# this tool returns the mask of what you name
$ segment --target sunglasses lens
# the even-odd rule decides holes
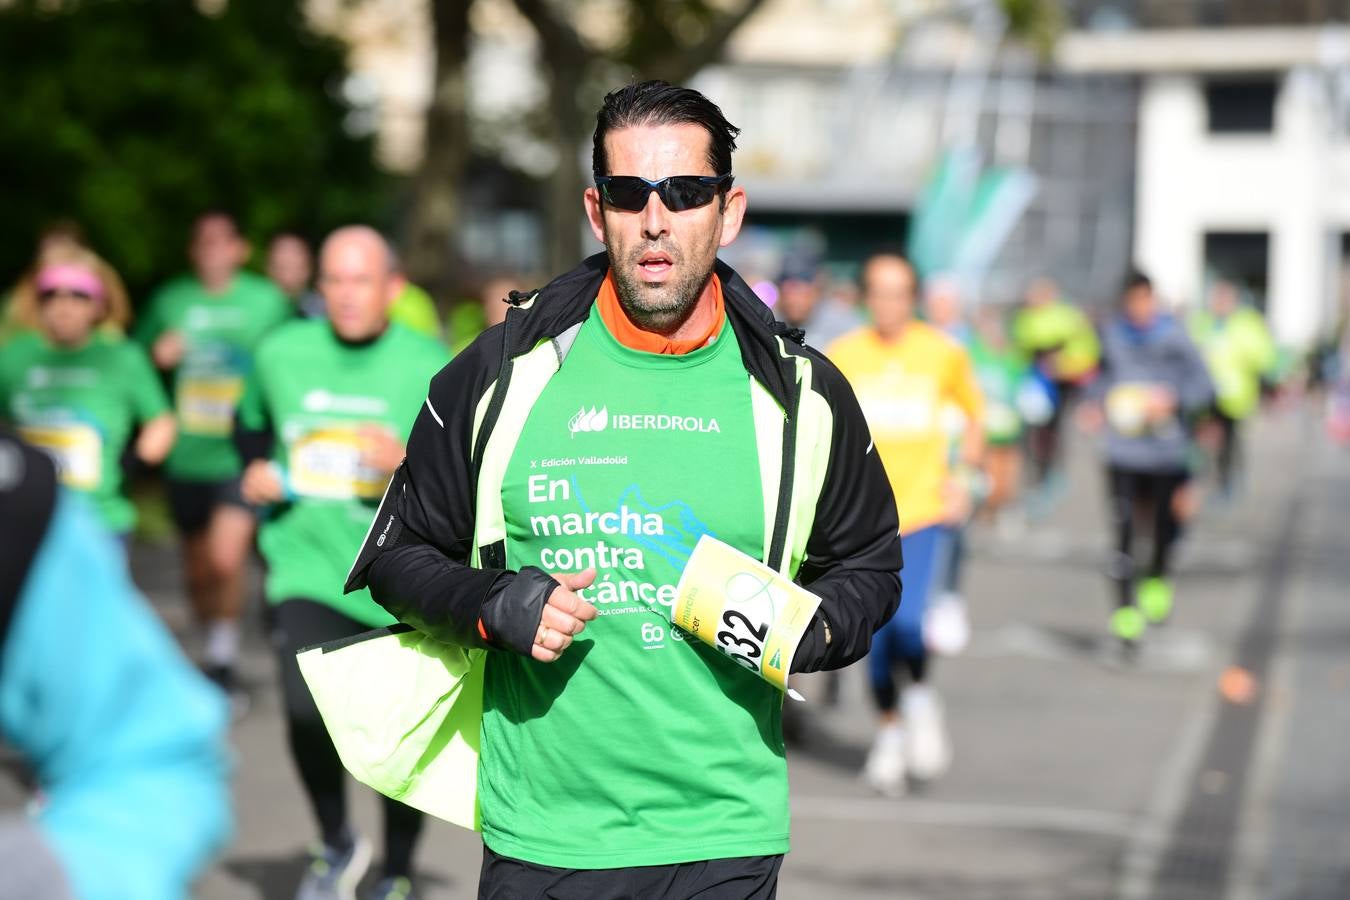
[[[701,181],[695,176],[675,176],[667,179],[663,199],[668,209],[675,212],[696,208],[711,202],[717,190],[717,185]]]
[[[631,176],[612,176],[603,186],[604,197],[607,203],[619,209],[631,211],[640,211],[645,207],[651,188],[642,179]]]

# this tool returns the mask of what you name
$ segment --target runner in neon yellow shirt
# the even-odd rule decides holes
[[[1220,490],[1225,497],[1231,497],[1234,488],[1235,468],[1239,456],[1241,423],[1253,415],[1259,407],[1263,379],[1274,373],[1278,360],[1277,350],[1263,317],[1256,309],[1241,304],[1236,285],[1220,279],[1210,289],[1207,309],[1195,312],[1188,321],[1190,335],[1204,357],[1216,390],[1215,404],[1210,417],[1218,432],[1217,469]]]

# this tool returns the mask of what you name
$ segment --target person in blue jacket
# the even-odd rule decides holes
[[[133,587],[121,554],[79,498],[58,489],[53,463],[6,431],[0,431],[0,739],[14,749],[37,778],[38,798],[33,816],[0,814],[0,900],[122,900],[175,900],[187,897],[190,885],[230,835],[227,734],[228,716],[224,698],[186,661],[173,639]]]

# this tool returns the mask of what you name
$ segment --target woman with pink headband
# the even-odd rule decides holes
[[[115,271],[92,251],[66,242],[43,251],[36,266],[14,291],[15,317],[29,329],[7,342],[0,356],[0,420],[12,422],[29,442],[44,449],[57,460],[65,486],[87,497],[110,532],[125,539],[135,525],[135,509],[121,492],[123,452],[134,439],[134,455],[145,465],[159,465],[167,455],[175,439],[175,423],[161,382],[141,347],[122,336],[131,314],[125,290]]]

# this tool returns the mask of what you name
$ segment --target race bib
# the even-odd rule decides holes
[[[62,483],[71,488],[81,490],[95,490],[100,483],[102,476],[102,438],[96,429],[84,423],[64,423],[38,426],[23,426],[18,430],[25,440],[49,454],[56,462]]]
[[[187,433],[215,437],[225,437],[231,435],[236,408],[243,391],[243,379],[236,375],[203,376],[199,375],[183,375],[179,380],[176,392],[176,411],[182,430]]]
[[[1148,385],[1136,384],[1123,384],[1111,389],[1106,398],[1105,405],[1106,418],[1114,430],[1125,437],[1139,437],[1148,432],[1150,428],[1147,416],[1147,406],[1150,389]]]
[[[388,479],[386,474],[363,463],[361,459],[363,443],[359,434],[351,428],[331,427],[312,431],[292,443],[289,456],[289,474],[292,489],[297,495],[329,499],[377,499],[382,495]]]
[[[683,571],[676,589],[676,600],[672,623],[736,661],[748,670],[798,699],[802,698],[787,687],[788,672],[796,650],[820,602],[819,598],[747,555],[705,534],[701,537]]]
[[[939,407],[936,386],[927,380],[907,380],[895,384],[893,389],[860,392],[858,397],[866,420],[872,433],[896,437],[927,436],[938,428]]]

